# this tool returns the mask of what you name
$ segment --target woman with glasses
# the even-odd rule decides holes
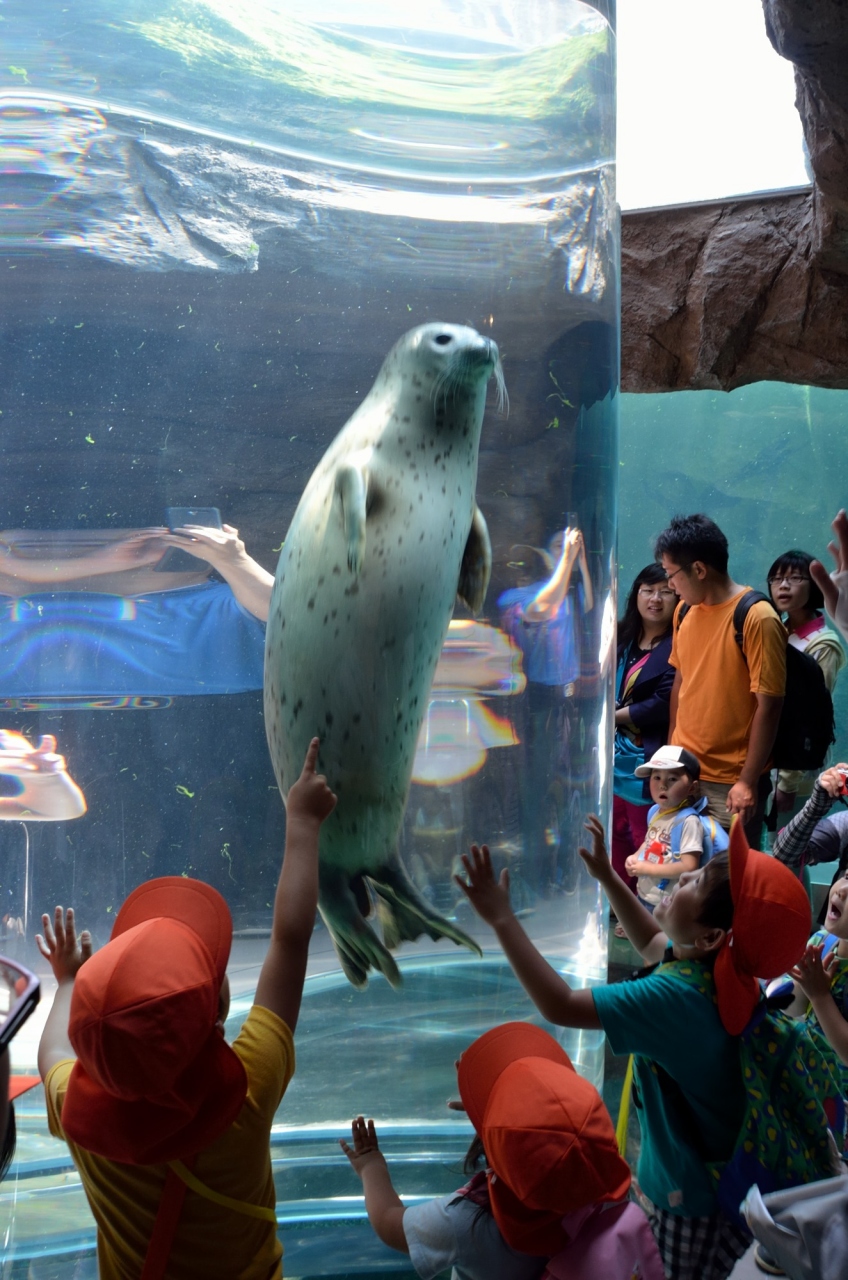
[[[822,669],[826,685],[832,693],[839,672],[846,663],[846,655],[839,637],[827,624],[823,613],[824,599],[820,589],[811,578],[810,565],[814,557],[804,551],[792,549],[779,556],[768,571],[767,580],[772,601],[780,612],[789,635],[788,643],[813,657]],[[778,825],[782,827],[792,812],[796,812],[805,798],[811,794],[818,771],[779,770],[774,804],[776,812],[785,815]]]
[[[612,863],[616,871],[635,893],[635,880],[626,873],[623,863],[645,840],[650,796],[646,784],[634,776],[634,768],[645,763],[667,740],[669,720],[669,702],[675,672],[668,662],[672,641],[672,620],[678,597],[667,581],[665,571],[655,562],[641,570],[632,584],[618,629],[613,797]]]

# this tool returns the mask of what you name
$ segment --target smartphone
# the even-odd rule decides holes
[[[13,960],[0,956],[0,1049],[6,1048],[16,1033],[38,1004],[40,997],[40,983],[35,974]]]
[[[218,529],[222,528],[221,514],[219,509],[212,507],[167,507],[165,513],[165,522],[170,531],[189,525],[196,525]],[[169,547],[164,557],[156,566],[156,572],[194,572],[206,562],[179,548]]]

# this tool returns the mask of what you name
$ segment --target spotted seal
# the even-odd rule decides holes
[[[282,797],[297,778],[310,737],[321,737],[319,765],[338,797],[338,806],[322,826],[320,841],[320,911],[332,935],[345,974],[355,986],[365,986],[372,965],[397,986],[401,977],[389,949],[426,933],[435,940],[444,935],[479,952],[478,944],[424,901],[405,873],[396,851],[418,738],[434,674],[457,594],[477,613],[482,606],[491,570],[491,550],[485,521],[475,503],[478,450],[488,381],[494,372],[503,396],[503,381],[496,343],[467,327],[432,322],[405,333],[385,359],[373,387],[325,453],[302,493],[279,559],[267,626],[264,693],[266,734]],[[384,942],[365,921],[371,910],[370,889],[376,895]]]

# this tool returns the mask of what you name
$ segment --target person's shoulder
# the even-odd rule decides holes
[[[844,666],[846,659],[845,646],[838,633],[825,625],[811,635],[805,650],[813,656],[817,653],[829,650],[836,652],[842,660]]]
[[[61,1124],[61,1116],[68,1085],[75,1061],[72,1057],[56,1062],[48,1072],[43,1082],[49,1131],[56,1137],[64,1139],[64,1134]]]
[[[785,627],[779,615],[773,605],[763,593],[758,593],[762,598],[756,600],[747,607],[744,624],[746,633],[751,627],[774,626],[782,636],[785,642],[788,638]],[[734,613],[745,600],[745,596],[758,590],[746,585],[734,599]]]
[[[286,1023],[270,1010],[255,1003],[250,1009],[232,1045],[233,1050],[241,1060],[250,1080],[258,1075],[269,1076],[282,1081],[284,1088],[293,1074],[295,1067],[295,1052],[292,1032]]]
[[[533,597],[539,589],[539,584],[532,585],[508,588],[499,596],[497,601],[498,607],[503,609],[511,607],[517,604],[522,604]]]
[[[607,1007],[618,1005],[633,1007],[650,1004],[674,1004],[686,1005],[693,999],[701,998],[714,1005],[714,988],[712,971],[708,966],[695,962],[671,960],[662,963],[651,973],[633,980],[614,983],[594,989],[595,1001]]]

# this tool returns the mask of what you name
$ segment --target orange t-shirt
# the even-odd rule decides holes
[[[745,587],[728,601],[715,605],[698,604],[689,609],[678,628],[679,607],[675,612],[671,663],[682,676],[672,745],[682,745],[699,759],[703,780],[731,785],[737,781],[746,758],[751,725],[756,708],[755,693],[781,697],[785,694],[787,633],[777,613],[765,602],[758,602],[748,610],[743,630],[744,658],[734,637],[733,612],[743,593],[751,588]]]

